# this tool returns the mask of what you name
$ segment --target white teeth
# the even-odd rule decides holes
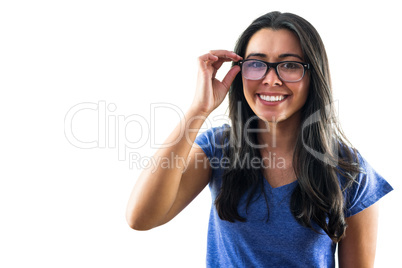
[[[260,95],[259,95],[261,99],[265,100],[266,101],[275,102],[283,100],[285,97],[284,95],[276,96]]]

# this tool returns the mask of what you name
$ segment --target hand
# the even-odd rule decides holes
[[[230,87],[234,79],[240,70],[240,66],[233,66],[228,72],[221,82],[215,78],[217,72],[224,62],[236,61],[237,62],[243,58],[233,52],[222,50],[213,50],[206,54],[199,57],[198,59],[199,63],[199,67],[196,92],[192,106],[205,114],[209,114],[221,104],[229,90]]]

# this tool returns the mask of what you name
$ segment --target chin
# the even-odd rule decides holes
[[[288,117],[286,113],[263,113],[257,115],[259,119],[265,122],[272,123],[276,123],[285,121]]]

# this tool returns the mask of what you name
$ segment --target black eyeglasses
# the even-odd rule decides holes
[[[261,60],[253,59],[248,59],[239,62],[239,63],[243,77],[250,80],[259,80],[264,78],[268,72],[271,67],[275,69],[276,73],[281,80],[285,82],[297,82],[301,80],[304,76],[306,70],[310,69],[310,65],[306,63],[293,61],[285,61],[274,63],[266,62]]]

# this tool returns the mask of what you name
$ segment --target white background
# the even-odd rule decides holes
[[[154,152],[150,143],[161,143],[181,118],[175,110],[186,110],[192,100],[196,81],[197,57],[213,49],[233,49],[237,37],[258,16],[274,10],[294,12],[307,19],[317,28],[326,46],[331,68],[335,97],[339,102],[339,116],[347,136],[374,168],[388,180],[396,190],[381,200],[381,214],[376,263],[376,267],[401,267],[401,247],[400,214],[401,200],[400,159],[401,71],[400,9],[396,1],[272,1],[151,1],[145,2],[123,1],[1,1],[0,8],[0,146],[0,205],[0,267],[205,267],[207,223],[211,202],[208,188],[177,217],[165,226],[146,232],[132,231],[125,222],[125,206],[132,188],[140,171],[135,165],[130,168],[129,158],[123,159],[120,155],[135,156],[143,162]],[[65,121],[74,105],[90,102],[100,109],[77,112],[69,126],[78,140],[88,142],[98,140],[98,148],[80,149],[65,137]],[[177,109],[155,109],[151,119],[151,105],[155,103],[169,103]],[[212,116],[223,114],[227,110],[225,102]],[[118,144],[138,145],[136,149],[117,147]],[[97,120],[103,104],[106,116]],[[211,120],[211,126],[221,125],[223,120]],[[229,67],[223,65],[221,74]]]

